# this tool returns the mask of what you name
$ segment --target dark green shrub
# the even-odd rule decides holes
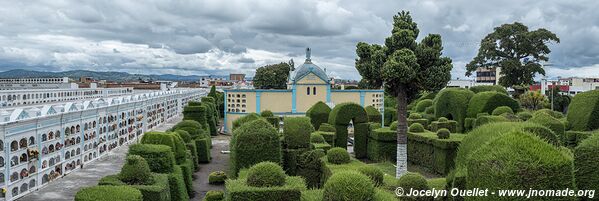
[[[554,111],[550,109],[541,109],[536,111],[535,111],[533,115],[539,113],[544,113],[553,117],[553,118],[560,119],[565,117],[562,112]]]
[[[464,125],[464,120],[467,116],[467,110],[470,99],[474,96],[474,92],[466,89],[454,88],[447,88],[440,91],[433,101],[433,105],[435,114],[434,116],[438,118],[441,117],[450,117],[457,122],[457,132],[462,132]]]
[[[216,109],[216,105],[212,102],[202,102],[202,105],[206,107],[207,108],[206,117],[207,122],[208,126],[208,130],[211,136],[215,136],[217,135],[217,131],[216,127],[218,122],[219,116],[218,118],[218,113]]]
[[[173,152],[175,155],[176,160],[178,164],[184,162],[186,159],[186,149],[185,145],[177,134],[171,133],[167,133],[151,131],[152,132],[146,132],[143,136],[141,142],[143,144],[158,144],[165,145],[171,147]]]
[[[580,143],[574,150],[574,159],[576,182],[578,189],[591,190],[599,190],[599,169],[596,167],[599,167],[599,160],[597,160],[599,157],[599,135],[593,135]]]
[[[190,133],[184,130],[178,129],[179,130],[174,130],[175,133],[180,136],[182,140],[186,143],[190,142],[192,139],[191,135],[189,134]]]
[[[574,148],[579,145],[578,144],[592,135],[594,134],[592,132],[584,131],[566,131],[566,142],[564,142],[566,146],[567,146],[570,148]]]
[[[396,157],[397,142],[396,141],[397,137],[396,130],[392,130],[388,128],[382,128],[374,130],[370,133],[368,143],[368,148],[367,153],[368,159],[375,161],[395,161]]]
[[[271,162],[261,162],[251,167],[248,171],[247,178],[247,185],[255,187],[268,187],[281,186],[285,184],[285,180],[286,176],[284,171],[281,166],[275,163]]]
[[[358,167],[358,171],[363,174],[369,177],[372,182],[375,186],[379,186],[383,184],[383,180],[384,174],[382,170],[373,166],[363,166],[359,168]]]
[[[209,96],[206,96],[201,98],[201,102],[206,102],[215,103],[215,99],[214,98]]]
[[[409,189],[416,190],[426,190],[430,189],[428,185],[427,180],[421,175],[417,173],[408,172],[400,177],[398,181],[398,186],[404,189],[404,191]],[[401,200],[429,200],[425,197],[415,197],[403,196],[402,195]]]
[[[519,118],[524,121],[527,121],[528,119],[532,118],[533,115],[531,115],[533,114],[527,111],[521,111],[523,112],[519,112],[515,115]]]
[[[377,122],[372,122],[367,124],[369,124],[369,130],[371,131],[382,127],[381,123]]]
[[[283,186],[267,187],[255,187],[247,185],[245,179],[229,180],[224,184],[228,192],[225,195],[225,200],[235,200],[252,201],[275,200],[300,201],[301,197],[302,191],[306,190],[305,183],[301,177],[287,177],[285,182]]]
[[[280,118],[277,116],[273,116],[271,117],[267,117],[265,118],[274,128],[278,130],[279,128]]]
[[[317,131],[316,131],[313,133],[321,135],[324,138],[327,143],[331,145],[334,144],[335,140],[335,133],[333,132]],[[321,127],[322,129],[322,126]]]
[[[392,122],[397,120],[397,110],[395,108],[391,107],[385,107],[384,110],[384,124],[385,126],[389,126],[391,123]]]
[[[565,128],[564,124],[560,121],[545,113],[535,113],[532,118],[527,121],[539,124],[544,126],[550,129],[559,137],[559,141],[561,142],[565,142],[566,140],[565,132]]]
[[[122,201],[142,201],[142,195],[140,191],[134,188],[125,186],[94,186],[90,187],[85,187],[78,191],[75,196],[74,200],[77,201],[117,201],[115,200]]]
[[[431,131],[436,132],[437,130],[445,128],[452,132],[457,132],[457,122],[452,120],[447,120],[446,118],[442,117],[437,121],[433,121],[429,127]]]
[[[346,102],[346,103],[337,104],[331,112],[329,116],[328,123],[335,126],[336,130],[336,142],[333,146],[338,147],[347,148],[347,127],[352,120],[355,128],[359,124],[368,122],[368,117],[366,111],[359,104]],[[367,133],[359,133],[355,131],[355,137],[360,136],[367,136]],[[355,146],[362,146],[366,147],[366,145],[362,145],[356,142]],[[365,132],[368,132],[368,127],[366,126]],[[356,141],[362,141],[362,139],[356,139]]]
[[[429,99],[427,99],[419,101],[416,105],[416,112],[425,112],[426,108],[427,108],[433,105],[433,100]]]
[[[324,143],[326,142],[323,136],[318,132],[313,132],[312,134],[311,132],[310,138],[310,142],[313,143]]]
[[[266,117],[264,118],[269,117],[273,117],[274,115],[272,111],[268,110],[265,110],[261,112],[260,115],[262,117]]]
[[[417,123],[413,123],[412,126],[411,124],[408,130],[410,132],[424,132],[425,130],[423,126],[421,124]]]
[[[496,108],[502,106],[506,106],[510,107],[513,111],[517,111],[521,108],[518,102],[507,95],[502,93],[491,91],[486,92],[481,92],[474,95],[471,99],[468,105],[467,116],[470,117],[476,117],[480,113],[485,113],[489,114]]]
[[[389,127],[391,130],[397,130],[398,124],[397,120],[396,122],[395,120],[394,123],[393,121]]]
[[[165,145],[143,144],[134,144],[129,147],[128,155],[138,155],[144,158],[147,162],[152,172],[161,173],[171,173],[175,164],[174,156],[171,147]]]
[[[227,178],[226,173],[222,171],[214,171],[216,172],[211,172],[209,175],[209,184],[224,184],[224,183]]]
[[[192,165],[193,161],[189,159],[185,161],[185,162],[178,166],[181,168],[182,177],[183,177],[184,184],[187,190],[187,192],[190,197],[194,195],[193,186],[193,173],[194,167],[193,163]]]
[[[121,181],[131,185],[141,185],[150,184],[154,182],[152,178],[150,169],[145,159],[140,156],[136,155],[130,155],[126,157],[126,161],[122,168],[120,173],[118,174]]]
[[[350,156],[348,152],[344,149],[339,147],[335,147],[327,151],[327,158],[330,163],[337,164],[342,164],[349,163],[350,161]]]
[[[304,153],[298,158],[297,163],[297,170],[296,175],[304,178],[308,187],[311,188],[318,188],[322,187],[328,178],[332,174],[324,162],[320,159],[322,152],[317,151],[313,150]]]
[[[306,116],[310,118],[311,124],[313,125],[314,129],[318,130],[321,124],[326,123],[328,122],[329,116],[330,111],[331,113],[331,108],[325,103],[321,101],[320,101],[316,103],[308,110],[307,109]]]
[[[357,201],[372,200],[373,196],[374,196],[375,188],[369,177],[363,174],[353,171],[344,171],[332,175],[324,185],[323,201]]]
[[[422,115],[418,113],[410,113],[409,117],[407,118],[412,119],[421,119],[422,117]]]
[[[187,148],[190,152],[191,157],[193,164],[193,166],[195,171],[199,170],[199,159],[198,152],[195,140],[191,140],[188,144],[187,142],[186,145]]]
[[[238,128],[242,126],[244,124],[258,119],[262,119],[260,118],[262,117],[255,113],[250,113],[233,121],[232,124],[232,131],[234,131]]]
[[[502,106],[495,108],[492,112],[491,114],[494,115],[499,116],[497,115],[510,114],[514,114],[514,113],[510,107],[506,106]]]
[[[234,132],[233,137],[230,143],[231,151],[230,159],[233,176],[235,177],[238,171],[243,168],[248,168],[253,165],[265,161],[269,161],[277,163],[281,163],[282,156],[281,149],[281,144],[278,133],[269,123],[263,120],[257,120],[244,124],[236,130]]]
[[[437,133],[438,139],[449,139],[450,137],[450,133],[451,133],[448,129],[444,128],[440,128],[442,129],[437,130]]]
[[[198,162],[201,163],[209,163],[211,160],[210,143],[209,139],[211,138],[203,138],[199,139],[194,139],[197,151],[198,158]]]
[[[566,151],[557,148],[543,141],[538,137],[533,134],[520,131],[509,131],[509,132],[482,146],[471,155],[467,160],[466,164],[467,168],[466,189],[471,188],[487,188],[491,191],[496,191],[500,189],[572,189],[576,188],[574,184],[573,162],[571,154]],[[502,198],[492,194],[484,199],[500,199]]]
[[[206,116],[207,110],[207,108],[203,106],[198,105],[196,106],[190,106],[192,105],[184,107],[183,112],[183,120],[195,121],[201,125],[203,129],[207,129],[208,127]]]
[[[502,116],[494,116],[488,115],[485,115],[477,117],[474,123],[474,126],[475,128],[486,124],[500,122],[508,122],[510,121],[506,118]]]
[[[177,165],[176,165],[173,172],[169,174],[168,175],[168,181],[170,193],[170,196],[172,200],[189,200],[188,192],[185,181],[183,173],[181,166]],[[189,188],[192,188],[192,186],[189,186]],[[190,192],[194,190],[190,189]]]
[[[489,91],[493,91],[508,95],[507,89],[502,86],[498,85],[479,85],[481,86],[476,86],[470,87],[470,90],[474,92],[475,93],[477,93]]]
[[[571,126],[571,129],[577,131],[587,131],[594,130],[599,128],[599,90],[594,90],[586,92],[580,93],[573,97],[568,109],[567,119]]]
[[[319,128],[318,131],[329,132],[334,132],[336,131],[334,126],[331,125],[327,123],[322,123]]]
[[[173,199],[171,199],[168,174],[161,174],[153,173],[152,176],[155,183],[148,185],[128,185],[118,180],[118,175],[109,175],[104,177],[100,179],[99,185],[104,186],[117,186],[120,188],[132,187],[139,190],[141,193],[144,201],[169,201]],[[165,146],[163,145],[157,145],[160,146]]]
[[[368,106],[364,108],[368,116],[369,122],[375,122],[380,124],[382,120],[382,115],[380,111],[374,107],[372,106]]]
[[[183,130],[187,131],[192,138],[196,138],[200,136],[207,135],[209,134],[203,129],[201,124],[196,121],[190,120],[185,120],[181,122],[172,127],[172,130]]]
[[[224,192],[220,190],[211,190],[207,192],[204,198],[204,201],[220,201],[224,199]]]
[[[308,148],[310,145],[310,134],[315,131],[308,117],[286,117],[284,119],[283,132],[283,136],[284,142],[287,148],[293,149],[302,148]]]
[[[435,112],[435,110],[434,112],[435,108],[434,106],[430,106],[426,108],[424,112],[425,114],[429,114],[434,116]]]
[[[523,126],[522,127],[522,131],[529,133],[532,133],[551,144],[557,146],[561,146],[561,141],[559,137],[553,131],[546,127],[542,125],[536,124],[532,123],[534,124]]]
[[[356,123],[358,124],[354,124],[354,147],[353,145],[354,153],[355,157],[360,159],[361,158],[366,158],[367,156],[368,135],[370,132],[370,124],[368,123]]]
[[[286,173],[286,174],[291,175],[296,175],[297,167],[297,163],[298,159],[301,155],[302,154],[312,149],[310,148],[301,148],[297,149],[284,149],[282,150],[283,158],[283,162],[282,166]],[[319,146],[317,147],[320,149],[330,149],[330,145],[329,147],[324,147],[320,145],[327,145],[325,144],[314,144]]]

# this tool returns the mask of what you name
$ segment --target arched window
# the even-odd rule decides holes
[[[3,157],[0,157],[0,167],[4,167],[5,164],[4,159]],[[1,183],[3,180],[0,180]]]
[[[34,145],[35,143],[35,139],[32,135],[29,139],[29,145]]]
[[[26,148],[28,145],[27,139],[26,138],[22,138],[19,143],[20,148]]]
[[[48,139],[46,134],[42,134],[42,142],[47,141],[45,140],[49,140]]]
[[[42,178],[42,184],[44,184],[48,182],[49,181],[49,177],[48,174],[44,174]]]
[[[19,178],[19,174],[17,172],[13,172],[10,177],[10,181],[13,182],[17,181]]]
[[[316,87],[313,87],[313,95],[316,95]]]
[[[37,180],[33,179],[29,182],[29,189],[33,189],[36,185],[36,181]]]
[[[11,159],[11,167],[19,164],[19,161],[17,156],[13,156]]]
[[[310,95],[310,87],[305,88],[307,89],[307,95]]]
[[[60,132],[58,129],[55,134],[56,139],[57,138],[60,138]]]
[[[27,191],[28,189],[28,184],[27,183],[23,183],[20,188],[20,192],[22,193]]]
[[[18,150],[18,143],[15,139],[15,141],[12,141],[11,144],[11,151],[15,151]]]
[[[18,196],[17,195],[19,194],[18,187],[14,187],[11,192],[12,194],[11,193],[12,197]]]
[[[3,142],[4,141],[0,140],[0,151],[3,151],[4,147]]]

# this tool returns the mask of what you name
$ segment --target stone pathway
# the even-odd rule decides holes
[[[212,159],[210,163],[204,164],[200,164],[200,170],[194,173],[194,177],[195,179],[193,185],[196,196],[191,200],[202,200],[208,190],[225,190],[224,185],[214,185],[208,184],[208,177],[211,172],[216,171],[223,171],[227,172],[228,167],[229,163],[229,154],[224,154],[220,152],[224,150],[229,150],[229,144],[230,136],[222,135],[218,136],[212,138],[213,149],[212,147],[211,152]]]
[[[121,146],[107,153],[107,154],[84,166],[83,169],[78,169],[38,190],[18,199],[20,201],[45,201],[49,200],[56,201],[72,201],[75,195],[81,188],[91,186],[97,185],[99,179],[105,176],[118,173],[124,162],[125,157],[128,151],[128,146]],[[181,121],[182,117],[175,117],[168,122],[154,129],[157,131],[164,131],[170,128],[175,124]]]

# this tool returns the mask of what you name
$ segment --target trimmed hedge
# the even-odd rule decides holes
[[[427,99],[419,101],[416,105],[415,111],[420,113],[425,112],[426,108],[427,108],[433,105],[433,100],[429,99]]]
[[[211,136],[215,136],[219,133],[217,133],[217,128],[216,128],[218,121],[218,112],[217,112],[215,103],[211,102],[202,102],[202,105],[206,107],[207,109],[206,114],[206,118],[208,126],[208,129]]]
[[[284,144],[286,148],[292,149],[303,148],[308,148],[310,145],[310,134],[315,130],[310,122],[310,118],[306,117],[284,117],[283,134]]]
[[[480,115],[482,116],[477,117],[474,122],[474,128],[487,124],[491,123],[502,122],[508,122],[510,121],[506,118],[502,116]]]
[[[353,146],[354,152],[355,157],[359,159],[362,158],[366,158],[367,152],[368,139],[368,135],[370,132],[370,124],[368,123],[355,123],[354,126],[354,142]]]
[[[531,112],[525,111],[520,112],[516,113],[516,116],[519,116],[517,117],[524,121],[526,121],[531,118],[533,117],[531,116],[533,116]]]
[[[193,106],[189,105],[191,106],[188,106],[184,107],[183,112],[183,120],[192,120],[197,122],[201,125],[203,129],[208,129],[208,126],[206,116],[207,112],[208,112],[206,107],[201,105]]]
[[[434,112],[434,116],[438,118],[441,117],[447,117],[450,119],[457,121],[457,132],[463,132],[464,130],[465,119],[467,116],[467,111],[470,100],[474,95],[474,92],[466,89],[454,88],[447,88],[440,91],[433,101]]]
[[[281,164],[282,155],[281,150],[281,142],[278,133],[269,123],[264,120],[257,120],[246,123],[234,131],[230,144],[231,154],[230,159],[231,163],[230,167],[232,171],[232,176],[235,177],[240,169],[244,168],[248,168],[255,164],[265,161],[269,161]]]
[[[410,125],[408,129],[409,132],[424,132],[425,130],[423,126],[424,125],[422,125],[418,123],[413,123],[415,124]]]
[[[187,131],[189,135],[193,138],[200,137],[198,136],[208,135],[207,130],[206,132],[203,128],[202,130],[202,125],[196,121],[190,120],[182,120],[184,121],[178,123],[170,129],[173,130],[182,130]]]
[[[328,144],[333,145],[335,142],[335,132],[318,131],[316,131],[312,134],[318,134],[322,136]],[[321,127],[322,129],[322,126]]]
[[[199,159],[198,150],[196,145],[196,141],[194,140],[192,140],[188,143],[186,143],[186,146],[188,150],[189,150],[192,157],[193,165],[195,171],[199,170]]]
[[[349,163],[351,159],[349,153],[344,149],[339,147],[335,147],[327,151],[327,158],[328,162],[335,164],[342,164]]]
[[[316,103],[306,111],[306,116],[310,118],[311,124],[313,125],[314,129],[318,130],[321,124],[326,123],[328,122],[329,116],[330,111],[331,113],[331,108],[325,103],[321,101],[320,101]]]
[[[363,174],[369,177],[372,182],[375,186],[381,186],[383,183],[383,179],[384,175],[383,171],[376,167],[372,166],[363,166],[359,168],[358,167],[358,171]]]
[[[226,179],[227,179],[226,173],[222,171],[214,171],[216,172],[211,172],[209,175],[209,184],[224,184]]]
[[[429,127],[430,131],[436,132],[437,131],[440,129],[447,129],[452,132],[455,133],[457,132],[457,122],[452,120],[447,120],[446,118],[443,122],[442,119],[440,119],[444,117],[442,117],[438,120],[440,121],[433,121]]]
[[[496,116],[506,114],[514,114],[513,110],[510,107],[506,106],[502,106],[495,108],[492,112],[491,114]]]
[[[447,129],[446,128],[442,128],[438,130],[437,131],[437,135],[438,139],[449,139],[450,137],[451,132]]]
[[[493,91],[508,95],[507,89],[502,86],[498,85],[479,85],[481,86],[476,86],[470,87],[470,90],[474,92],[475,93],[477,93],[489,91]]]
[[[410,190],[408,189],[417,190],[427,190],[431,188],[428,185],[427,180],[421,174],[409,172],[400,177],[398,180],[398,186],[404,188],[402,189]],[[402,195],[401,200],[407,201],[416,200],[429,200],[428,197],[419,197],[421,196],[415,197],[403,196]]]
[[[173,172],[169,174],[168,175],[168,180],[171,200],[189,200],[188,192],[183,174],[183,170],[182,172],[181,167],[182,166],[176,165]]]
[[[314,132],[310,134],[310,142],[313,143],[326,143],[326,142],[323,136],[318,132]]]
[[[378,161],[396,161],[397,137],[396,130],[392,130],[386,126],[386,128],[382,128],[374,130],[370,133],[368,143],[368,148],[367,155],[369,160]]]
[[[578,144],[592,135],[593,135],[593,133],[586,131],[566,131],[566,138],[565,145],[568,147],[573,148],[577,146],[578,146]]]
[[[211,143],[210,138],[202,138],[198,139],[195,139],[195,145],[197,150],[198,160],[199,163],[209,163],[211,160],[211,155],[210,148],[211,146],[210,141]]]
[[[234,131],[238,128],[242,126],[243,124],[256,120],[261,119],[262,117],[255,113],[250,113],[233,121],[232,124],[232,131]]]
[[[189,160],[178,166],[181,168],[182,172],[183,179],[187,192],[190,197],[193,196],[194,193],[193,188],[193,173],[194,167],[191,160],[187,159]]]
[[[576,94],[572,99],[568,108],[567,120],[571,125],[571,129],[577,131],[587,131],[594,130],[599,128],[599,90],[594,90],[590,91]]]
[[[333,132],[333,134],[336,130],[334,126],[330,124],[326,123],[322,123],[319,128],[320,129],[316,129],[319,131],[328,132]]]
[[[154,182],[151,175],[151,171],[145,159],[140,156],[136,155],[128,155],[125,163],[121,169],[121,171],[118,175],[119,179],[123,182],[128,184],[135,185],[139,184],[140,185],[150,184]]]
[[[272,162],[261,162],[249,168],[246,180],[246,184],[253,187],[269,187],[282,186],[285,184],[285,180],[286,176],[284,171],[281,166]]]
[[[274,200],[297,201],[301,201],[301,192],[306,190],[306,185],[301,177],[286,177],[284,186],[268,187],[254,187],[247,185],[245,179],[228,180],[225,184],[226,187],[225,200],[232,201],[242,200],[245,201],[255,201]]]
[[[566,140],[565,129],[565,125],[560,121],[558,119],[554,118],[548,114],[544,113],[535,113],[532,118],[527,121],[539,124],[544,126],[550,129],[559,137],[559,141],[561,142],[565,142]]]
[[[563,113],[557,111],[553,111],[550,109],[542,109],[535,111],[533,115],[539,113],[544,113],[549,115],[553,117],[553,118],[560,119],[565,117]]]
[[[265,110],[260,112],[260,116],[265,118],[268,117],[274,117],[274,115],[272,111],[268,110]]]
[[[211,190],[207,192],[204,198],[204,201],[220,201],[224,199],[224,192],[220,190]]]
[[[371,200],[374,196],[375,188],[369,177],[363,174],[359,173],[355,171],[344,171],[332,175],[324,185],[323,201],[336,201],[340,200],[349,201],[360,201]]]
[[[447,174],[455,165],[454,160],[456,157],[457,152],[462,140],[465,135],[461,134],[452,134],[449,139],[439,139],[436,133],[426,131],[419,133],[408,132],[408,149],[407,147],[408,162],[418,165],[435,173],[443,175]]]
[[[355,128],[359,124],[368,122],[368,117],[366,111],[359,104],[346,102],[346,103],[337,104],[332,110],[329,116],[328,123],[335,126],[336,132],[336,141],[334,145],[336,147],[347,148],[347,138],[348,136],[346,127],[350,124],[352,120]],[[367,136],[367,133],[363,134],[355,131],[355,136]],[[356,146],[367,146],[365,145],[353,144]],[[368,131],[366,125],[366,132]],[[361,141],[360,139],[356,141]],[[357,129],[361,131],[361,129]]]
[[[186,143],[190,142],[192,139],[191,135],[189,134],[190,133],[184,130],[178,129],[173,131],[175,133]]]
[[[325,162],[320,159],[320,153],[314,149],[313,151],[309,151],[304,153],[298,158],[297,163],[297,170],[296,175],[303,177],[306,182],[308,188],[318,188],[322,187],[328,178],[331,174],[331,172],[327,166],[326,166]]]
[[[283,149],[282,151],[283,159],[282,157],[283,164],[283,168],[288,175],[296,175],[298,158],[304,153],[310,150],[312,148],[300,148],[298,149]]]
[[[380,111],[374,107],[372,106],[368,106],[364,108],[368,116],[369,122],[375,122],[380,124],[382,120],[382,115]]]
[[[152,131],[150,132],[146,132],[143,136],[141,140],[141,144],[152,144],[165,145],[171,147],[173,152],[175,155],[176,160],[178,164],[184,162],[186,159],[186,148],[180,137],[178,135],[170,133]]]
[[[270,117],[265,117],[266,120],[271,124],[272,124],[273,127],[278,130],[279,128],[280,118],[277,116],[274,116]]]
[[[599,190],[599,169],[596,167],[599,167],[599,135],[594,135],[581,142],[574,150],[574,159],[576,182],[578,189],[585,190]]]
[[[574,168],[571,153],[557,148],[544,142],[538,137],[530,133],[526,133],[521,131],[511,131],[482,146],[469,157],[466,164],[467,170],[466,185],[466,189],[476,188],[487,189],[494,191],[502,189],[575,189],[573,172]],[[500,196],[491,194],[483,199],[502,199]],[[545,199],[555,199],[555,197],[548,197]],[[544,199],[539,196],[534,199]],[[567,200],[572,198],[562,198]]]
[[[467,117],[477,117],[477,114],[481,113],[485,113],[490,114],[496,108],[502,106],[506,106],[510,107],[513,111],[517,111],[521,108],[518,102],[505,94],[493,91],[488,91],[486,92],[481,92],[474,95],[471,99],[468,105]]]
[[[147,162],[152,172],[161,173],[170,173],[174,171],[175,160],[173,152],[171,147],[165,145],[143,144],[134,144],[129,146],[129,150],[128,155],[138,155],[144,158]]]
[[[397,120],[397,110],[395,108],[391,107],[385,107],[384,110],[384,124],[385,126],[389,126],[391,123],[392,122]]]
[[[137,189],[142,193],[142,197],[144,201],[169,201],[173,199],[171,199],[169,183],[168,174],[161,174],[154,173],[152,176],[155,182],[150,185],[128,185],[118,180],[118,175],[109,175],[101,178],[98,185],[103,186],[117,186],[120,188],[124,188],[131,187]],[[159,146],[165,146],[163,145],[156,145]]]
[[[90,187],[85,187],[78,191],[75,196],[74,201],[114,201],[116,200],[121,201],[142,201],[142,193],[138,189],[130,187],[124,186],[94,186]]]

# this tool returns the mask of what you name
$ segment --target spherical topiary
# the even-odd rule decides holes
[[[412,112],[414,113],[410,113],[409,118],[410,119],[421,119],[422,117],[422,115],[418,113]]]
[[[323,200],[326,201],[357,201],[372,200],[375,193],[375,188],[369,177],[365,175],[355,171],[344,171],[332,175],[325,184],[324,187]]]
[[[379,186],[383,184],[383,180],[384,174],[382,170],[373,166],[363,166],[358,169],[358,171],[361,173],[369,177],[372,181],[375,186]]]
[[[151,174],[151,171],[148,164],[144,158],[138,155],[129,155],[119,174],[119,179],[124,182],[131,185],[140,185],[149,184],[153,183],[153,178]]]
[[[516,114],[521,120],[525,121],[531,118],[533,117],[531,116],[533,116],[531,112],[525,111],[521,111],[523,112],[519,112]]]
[[[445,117],[441,117],[436,121],[441,122],[446,122],[449,120]]]
[[[426,108],[427,108],[433,105],[433,100],[429,99],[424,99],[426,100],[422,100],[417,103],[416,107],[416,111],[419,112],[425,112]]]
[[[389,127],[391,130],[397,130],[398,124],[398,123],[399,122],[395,121],[391,123]]]
[[[337,164],[342,164],[349,163],[350,161],[350,156],[348,152],[344,149],[339,147],[335,147],[327,151],[327,158],[330,163]]]
[[[418,133],[420,132],[424,132],[425,129],[424,128],[422,124],[418,123],[413,123],[409,128],[409,132],[414,132]]]
[[[223,184],[227,178],[226,173],[222,171],[216,171],[209,174],[209,184]]]
[[[281,186],[285,184],[285,180],[286,176],[284,171],[281,166],[275,163],[271,162],[261,162],[251,167],[248,171],[247,180],[247,185],[255,187],[264,187]]]
[[[321,134],[317,133],[311,133],[310,138],[310,142],[313,143],[324,143],[325,141],[324,137]]]
[[[514,114],[514,113],[510,107],[506,106],[501,106],[496,108],[492,111],[492,115],[496,115],[496,116],[504,114]]]
[[[220,190],[211,190],[207,192],[204,198],[204,201],[220,201],[224,199],[224,192]]]
[[[259,114],[263,117],[273,117],[274,115],[272,111],[268,110],[265,110],[263,111]]]
[[[442,129],[437,130],[437,135],[439,139],[449,139],[450,135],[450,131],[449,130],[445,128],[440,128]]]
[[[423,176],[417,173],[413,173],[409,172],[400,177],[397,183],[399,188],[400,187],[404,189],[404,191],[417,190],[428,190],[429,188],[427,181]],[[424,198],[422,197],[411,197],[403,196],[402,195],[401,200],[418,200]]]

